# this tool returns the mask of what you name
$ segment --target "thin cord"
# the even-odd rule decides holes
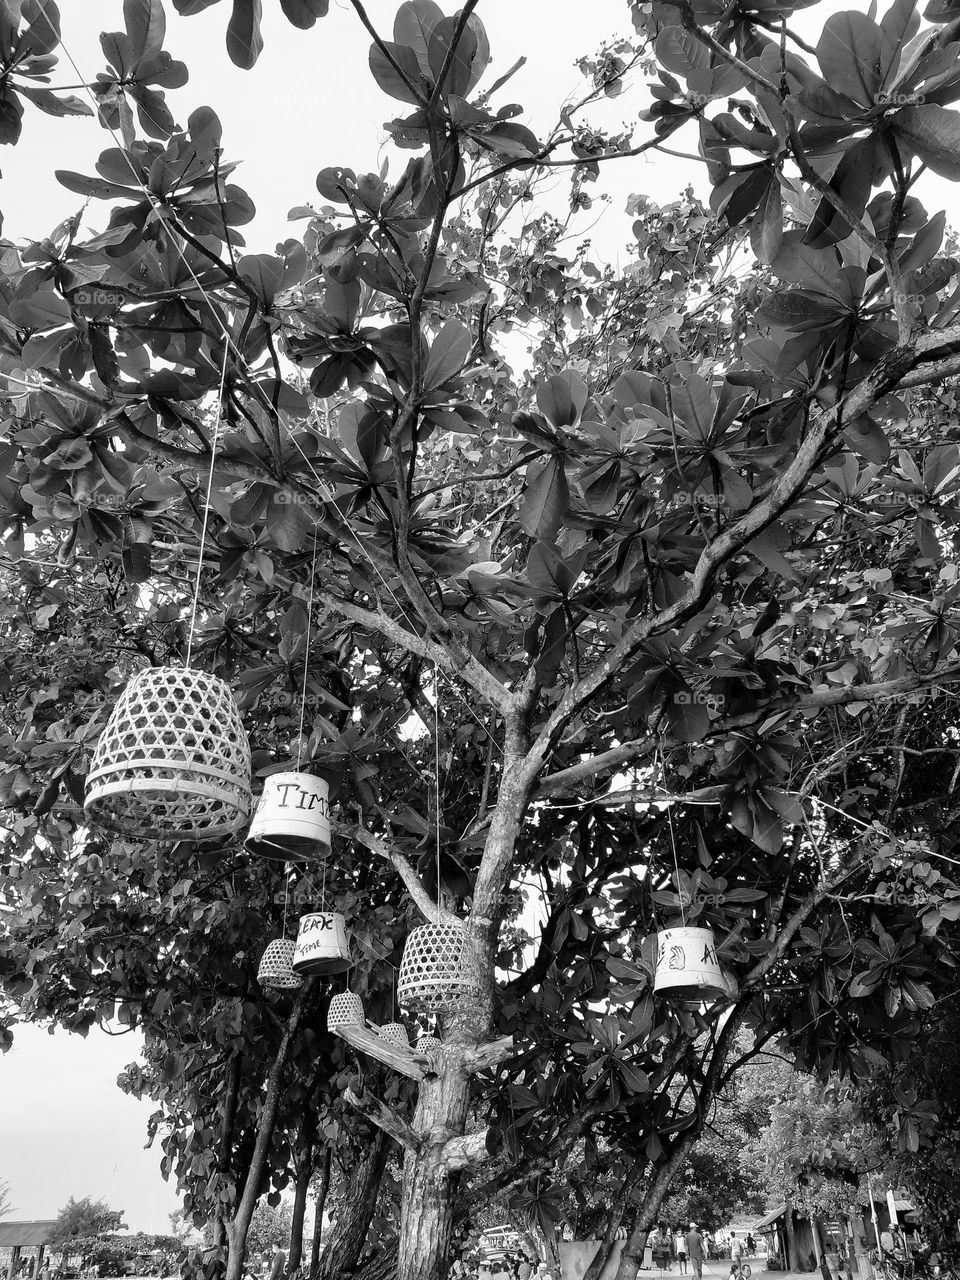
[[[442,907],[441,894],[441,875],[440,862],[441,828],[440,752],[439,729],[439,711],[441,671],[439,665],[435,662],[435,713],[434,717],[435,749],[435,800],[436,808],[435,819],[436,841],[436,896],[438,908]]]
[[[287,931],[287,918],[289,895],[289,863],[284,862],[284,902],[283,919],[282,936],[286,939]]]
[[[685,890],[681,881],[677,853],[675,834],[672,819],[672,806],[668,804],[667,809],[667,816],[675,870],[675,879],[679,901],[682,927],[686,925],[684,900],[685,896]],[[661,768],[661,785],[666,791],[665,762],[661,740],[659,751]]]
[[[242,358],[238,347],[208,292],[199,279],[176,236],[171,236],[171,242],[193,282],[205,301],[228,346],[232,348],[238,359]],[[143,181],[129,157],[123,140],[112,126],[105,124],[106,128],[126,160],[134,181],[146,198],[149,205],[162,221],[163,211],[159,202]],[[347,522],[345,527],[375,572],[407,623],[415,630],[413,622],[353,527]],[[100,105],[61,36],[59,45],[94,106],[98,119],[102,120]],[[316,471],[294,433],[288,433],[288,438],[299,451],[328,501],[333,501],[333,493]],[[469,712],[498,748],[502,750],[487,727],[474,711],[461,690],[456,691]],[[229,246],[229,231],[225,228],[225,233]],[[315,520],[315,533],[319,522]]]
[[[185,665],[188,669],[191,664],[192,650],[196,621],[208,525],[220,420],[219,414],[222,410],[226,372],[229,349],[225,343],[218,398],[218,417],[214,426],[201,531],[196,577],[194,588]]]
[[[310,586],[305,650],[298,737],[297,765],[298,771],[301,765],[303,748],[303,736],[307,690],[313,602],[314,598],[314,586],[316,574],[317,540],[317,529],[315,525],[314,534],[313,553]]]

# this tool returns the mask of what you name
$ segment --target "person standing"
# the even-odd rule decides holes
[[[702,1274],[704,1258],[704,1236],[698,1231],[696,1222],[691,1222],[689,1231],[685,1235],[686,1252],[690,1262],[695,1280],[702,1280]]]
[[[687,1274],[687,1254],[685,1237],[679,1227],[677,1227],[674,1234],[674,1246],[679,1266],[679,1270],[681,1274]]]

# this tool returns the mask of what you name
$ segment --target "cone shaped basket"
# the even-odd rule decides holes
[[[120,697],[95,748],[88,777],[85,811],[91,823],[135,839],[208,841],[228,837],[244,826],[250,811],[250,748],[230,686],[215,676],[196,670],[163,667],[147,669],[132,679]]]

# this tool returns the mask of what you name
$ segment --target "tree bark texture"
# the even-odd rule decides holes
[[[224,1178],[230,1169],[233,1153],[233,1139],[240,1087],[242,1058],[240,1052],[234,1052],[229,1059],[226,1070],[223,1111],[217,1166],[217,1174]],[[222,1200],[218,1205],[213,1225],[212,1245],[215,1250],[223,1250],[227,1244],[227,1228],[225,1210]]]
[[[328,1144],[325,1148],[320,1171],[320,1182],[317,1190],[314,1214],[314,1225],[309,1274],[310,1280],[317,1280],[321,1245],[323,1230],[323,1220],[330,1180],[332,1157],[332,1147]]]
[[[467,1118],[470,1095],[470,1081],[455,1060],[445,1057],[439,1074],[427,1077],[421,1084],[412,1127],[420,1142],[418,1151],[406,1151],[404,1162],[402,1208],[398,1255],[399,1280],[443,1280],[447,1269],[454,1217],[454,1200],[460,1174],[451,1168],[444,1147],[450,1138],[463,1133]]]
[[[277,1118],[283,1077],[292,1045],[298,1032],[301,1018],[314,981],[308,980],[298,992],[286,1023],[268,1079],[265,1099],[257,1127],[253,1155],[235,1215],[227,1230],[229,1246],[226,1274],[226,1280],[242,1280],[247,1238],[252,1217],[256,1205]]]
[[[317,1269],[317,1280],[341,1280],[355,1271],[365,1244],[376,1205],[380,1185],[390,1151],[390,1142],[379,1129],[373,1136],[364,1158],[355,1165],[348,1179],[341,1208],[331,1226]]]
[[[299,1270],[303,1255],[303,1234],[308,1191],[313,1169],[314,1137],[314,1114],[308,1104],[301,1121],[298,1145],[295,1191],[288,1253],[287,1276],[292,1280]]]

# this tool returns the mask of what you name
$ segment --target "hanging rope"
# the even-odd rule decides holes
[[[307,618],[306,643],[305,648],[298,736],[297,767],[298,771],[301,766],[303,750],[303,734],[304,728],[311,636],[312,612],[314,597],[314,586],[316,575],[317,543],[317,530],[315,525],[314,529],[313,550]]]
[[[197,569],[194,587],[186,657],[184,667],[190,668],[205,550],[219,430],[223,402],[229,347],[225,343],[218,395],[218,410],[217,419],[214,425],[201,529]]]
[[[442,908],[441,891],[441,866],[440,859],[441,837],[441,799],[440,766],[439,715],[441,673],[439,665],[435,663],[435,703],[434,728],[435,758],[435,804],[436,870],[436,898],[438,908]]]
[[[667,815],[675,872],[675,880],[680,907],[681,925],[686,926],[685,909],[685,891],[681,880],[677,854],[675,834],[672,819],[672,803],[667,804]],[[661,786],[666,794],[665,763],[661,739],[659,751],[661,770]]]
[[[285,939],[287,935],[287,920],[289,896],[290,868],[290,864],[285,862],[283,874],[284,876],[284,894],[283,917],[282,935]]]

